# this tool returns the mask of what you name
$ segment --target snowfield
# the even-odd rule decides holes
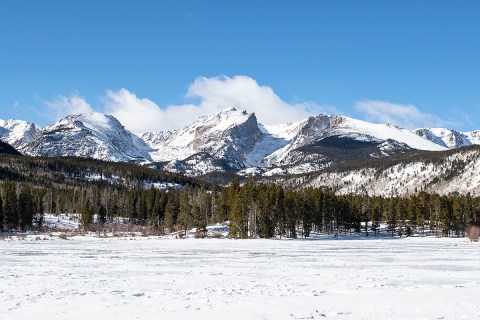
[[[311,240],[245,240],[211,239],[162,240],[152,238],[113,238],[75,237],[70,240],[46,241],[0,241],[0,319],[269,319],[480,319],[480,245],[463,239],[441,239],[427,238],[348,240],[343,239]]]

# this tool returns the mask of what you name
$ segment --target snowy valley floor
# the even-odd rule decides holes
[[[447,239],[417,238],[390,240],[250,240],[200,239],[172,240],[118,238],[102,239],[77,237],[73,240],[45,241],[0,241],[0,319],[269,319],[480,319],[480,243],[468,243],[466,239]]]

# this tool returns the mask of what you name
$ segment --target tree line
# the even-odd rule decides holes
[[[392,236],[407,236],[415,232],[445,236],[463,236],[468,226],[480,223],[480,198],[454,193],[447,195],[430,194],[422,192],[410,197],[375,197],[364,195],[338,195],[325,188],[309,188],[298,190],[287,189],[277,184],[258,182],[251,180],[241,185],[236,177],[229,187],[218,189],[210,189],[203,185],[185,185],[181,188],[166,189],[146,188],[141,183],[127,188],[112,184],[88,184],[74,185],[57,183],[46,186],[41,186],[25,182],[4,181],[1,185],[0,200],[0,231],[42,229],[44,213],[77,213],[83,228],[87,229],[92,226],[105,226],[121,219],[123,223],[138,225],[159,234],[196,228],[204,233],[208,224],[229,222],[230,236],[236,238],[309,237],[312,233],[329,234],[346,234],[359,233],[369,236],[379,235],[381,223],[387,226],[381,230]]]

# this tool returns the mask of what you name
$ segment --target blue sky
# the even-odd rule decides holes
[[[480,129],[480,2],[476,1],[218,1],[40,1],[4,0],[0,3],[0,119],[19,118],[46,125],[71,112],[94,110],[115,114],[131,131],[157,130],[178,126],[205,112],[211,112],[230,104],[256,112],[262,122],[292,121],[317,112],[333,112],[377,122],[389,121],[406,127],[445,126],[463,130]]]

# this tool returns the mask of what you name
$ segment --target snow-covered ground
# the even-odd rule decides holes
[[[0,241],[0,319],[240,319],[480,319],[480,245],[463,239],[412,238],[392,240],[239,240],[217,239],[162,240],[151,238],[113,238],[75,237],[71,240],[49,241]]]

